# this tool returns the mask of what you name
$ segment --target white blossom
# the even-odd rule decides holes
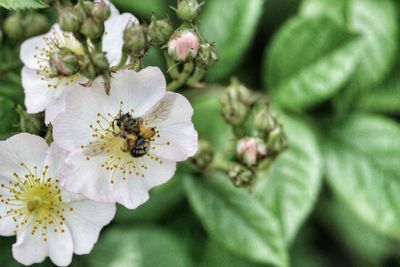
[[[114,74],[111,84],[111,92],[108,97],[102,88],[101,80],[97,79],[90,90],[80,90],[68,95],[67,100],[66,111],[58,115],[54,122],[54,138],[56,143],[63,148],[71,152],[66,161],[66,167],[63,179],[63,184],[67,190],[84,195],[93,200],[108,202],[118,202],[129,208],[135,208],[148,199],[148,190],[169,180],[174,174],[176,167],[176,162],[185,160],[196,153],[198,143],[197,134],[191,121],[193,110],[187,99],[178,93],[166,92],[166,82],[164,76],[158,68],[148,67],[139,72],[128,70],[120,71]]]
[[[40,137],[24,133],[16,135],[0,143],[0,197],[0,235],[7,236],[17,235],[17,240],[12,249],[14,258],[19,262],[26,265],[42,262],[48,256],[57,266],[66,266],[71,263],[73,254],[86,254],[91,251],[98,238],[100,230],[111,221],[115,214],[116,209],[114,204],[106,203],[100,203],[89,200],[80,195],[70,193],[61,188],[59,179],[67,153],[53,143],[49,148],[45,141]]]

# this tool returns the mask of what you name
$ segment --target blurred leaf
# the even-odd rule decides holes
[[[265,68],[264,77],[266,84],[264,86],[271,90],[272,97],[282,105],[288,109],[297,110],[305,109],[330,97],[334,94],[342,87],[352,74],[355,68],[359,58],[357,51],[359,42],[357,36],[337,25],[334,21],[327,17],[320,16],[309,18],[296,17],[285,24],[275,37],[264,61]]]
[[[326,170],[329,184],[337,195],[363,220],[372,227],[389,236],[400,239],[400,166],[399,162],[400,156],[400,126],[395,122],[380,116],[363,114],[352,114],[344,124],[338,127],[333,127],[328,138],[324,138],[322,142],[324,146]],[[324,130],[324,136],[328,134]]]
[[[332,17],[343,18],[343,24],[353,31],[362,35],[362,41],[359,50],[362,55],[360,63],[357,67],[348,90],[355,91],[375,86],[383,80],[390,70],[393,65],[398,47],[398,36],[399,30],[398,23],[397,5],[391,0],[341,0],[337,1],[321,0],[305,0],[302,9],[303,15],[308,16],[312,16],[326,14]]]
[[[257,24],[261,16],[265,0],[213,0],[211,1],[206,1],[199,20],[200,32],[204,34],[208,41],[215,42],[218,50],[219,58],[219,62],[212,68],[208,72],[208,79],[212,81],[220,81],[228,77],[241,61],[256,32]]]
[[[287,266],[288,262],[285,246],[279,223],[275,215],[265,208],[261,202],[250,194],[242,189],[234,188],[225,175],[216,175],[212,179],[206,180],[200,180],[200,177],[195,178],[189,177],[184,179],[184,184],[187,191],[187,195],[192,206],[210,235],[227,248],[236,254],[261,263],[270,263],[279,266]]]
[[[0,0],[0,6],[5,8],[14,10],[19,9],[28,9],[26,8],[32,9],[43,8],[48,6],[45,4],[40,0]]]
[[[349,251],[354,262],[358,266],[379,266],[390,254],[393,248],[393,242],[389,239],[377,233],[358,218],[342,203],[336,199],[332,199],[323,201],[319,208],[319,214],[325,227],[329,228],[335,238],[344,246],[347,251]]]
[[[117,213],[115,219],[116,222],[124,222],[143,221],[147,221],[156,220],[162,217],[172,209],[182,200],[183,196],[183,190],[182,186],[181,175],[177,172],[174,178],[169,182],[161,186],[155,188],[151,190],[150,195],[150,199],[142,205],[134,210],[130,210],[120,205],[118,207]]]
[[[173,234],[165,230],[154,227],[137,227],[130,229],[117,228],[111,229],[102,236],[92,253],[87,258],[89,266],[98,267],[163,267],[190,267],[191,263],[186,250],[181,244],[180,240]]]
[[[231,149],[231,146],[233,137],[230,126],[227,125],[221,114],[221,103],[220,99],[224,88],[219,86],[211,86],[207,89],[194,89],[187,94],[190,98],[194,109],[193,121],[200,138],[204,138],[210,142],[217,149]]]
[[[209,241],[207,244],[206,251],[202,261],[198,267],[255,267],[261,267],[266,265],[262,265],[246,261],[232,254],[224,248],[220,246],[214,241]]]
[[[0,246],[1,250],[0,257],[0,266],[14,267],[18,267],[23,266],[17,262],[16,261],[13,257],[12,254],[12,245],[15,241],[15,237],[0,237]]]
[[[378,112],[392,114],[400,114],[400,77],[399,66],[395,68],[395,69],[391,76],[381,85],[367,93],[363,94],[356,102],[356,107],[360,110]]]
[[[124,9],[130,12],[139,18],[140,20],[142,16],[148,20],[152,13],[155,13],[157,16],[164,17],[170,12],[169,6],[177,3],[175,0],[149,0],[143,1],[121,0],[110,0],[119,8]]]
[[[297,118],[285,117],[280,118],[283,123],[285,132],[287,133],[289,141],[289,149],[277,158],[276,162],[273,163],[266,177],[261,178],[255,188],[254,193],[263,204],[265,208],[267,208],[277,216],[286,241],[291,243],[304,220],[306,219],[316,203],[322,178],[322,162],[316,139],[314,134],[306,124]]]
[[[14,110],[15,106],[15,104],[11,101],[6,98],[0,96],[0,140],[6,139],[14,133],[16,129],[13,127],[18,124],[19,120],[19,117]]]

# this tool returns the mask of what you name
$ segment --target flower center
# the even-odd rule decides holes
[[[160,137],[160,132],[154,127],[150,127],[144,118],[136,117],[133,116],[133,109],[129,112],[124,113],[121,111],[116,115],[98,113],[96,123],[88,125],[93,132],[92,136],[95,140],[86,145],[81,146],[84,151],[87,160],[90,160],[92,156],[100,156],[104,158],[100,166],[111,172],[111,184],[114,184],[116,177],[122,177],[122,180],[126,180],[126,175],[135,175],[139,177],[145,177],[145,172],[148,167],[148,161],[152,160],[162,165],[163,161],[150,152],[155,149],[156,139]]]
[[[28,222],[32,222],[31,234],[34,235],[39,231],[46,242],[48,230],[64,233],[64,223],[65,219],[64,214],[68,211],[72,212],[74,210],[63,203],[59,181],[47,176],[48,166],[45,166],[42,173],[38,173],[38,169],[35,165],[33,172],[23,163],[20,164],[26,171],[25,175],[21,176],[14,172],[15,181],[9,181],[8,184],[1,184],[2,192],[0,195],[0,202],[10,207],[5,214],[0,216],[0,219],[11,217],[16,224],[15,233],[24,227]]]

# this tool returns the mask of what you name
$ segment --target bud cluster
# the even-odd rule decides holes
[[[13,13],[5,19],[3,26],[4,34],[5,32],[6,37],[12,41],[17,41],[21,40],[37,35],[41,34],[47,31],[50,27],[50,23],[47,17],[39,13],[31,12],[23,16],[19,13]]]
[[[233,163],[235,167],[229,171],[229,176],[234,185],[246,187],[251,186],[255,181],[257,177],[257,171],[268,169],[277,155],[286,149],[288,145],[282,126],[271,112],[267,101],[241,84],[235,79],[233,79],[231,85],[227,87],[221,98],[221,113],[227,123],[232,126],[233,131],[237,139],[236,146],[236,161]]]

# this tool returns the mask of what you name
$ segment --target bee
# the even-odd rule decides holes
[[[145,155],[149,152],[151,145],[150,141],[152,137],[156,134],[155,129],[150,127],[146,127],[143,120],[139,117],[134,117],[129,113],[124,114],[120,111],[119,117],[114,121],[113,125],[116,124],[120,130],[119,136],[126,140],[125,144],[120,148],[125,152],[129,151],[132,157],[137,158],[141,157]]]

